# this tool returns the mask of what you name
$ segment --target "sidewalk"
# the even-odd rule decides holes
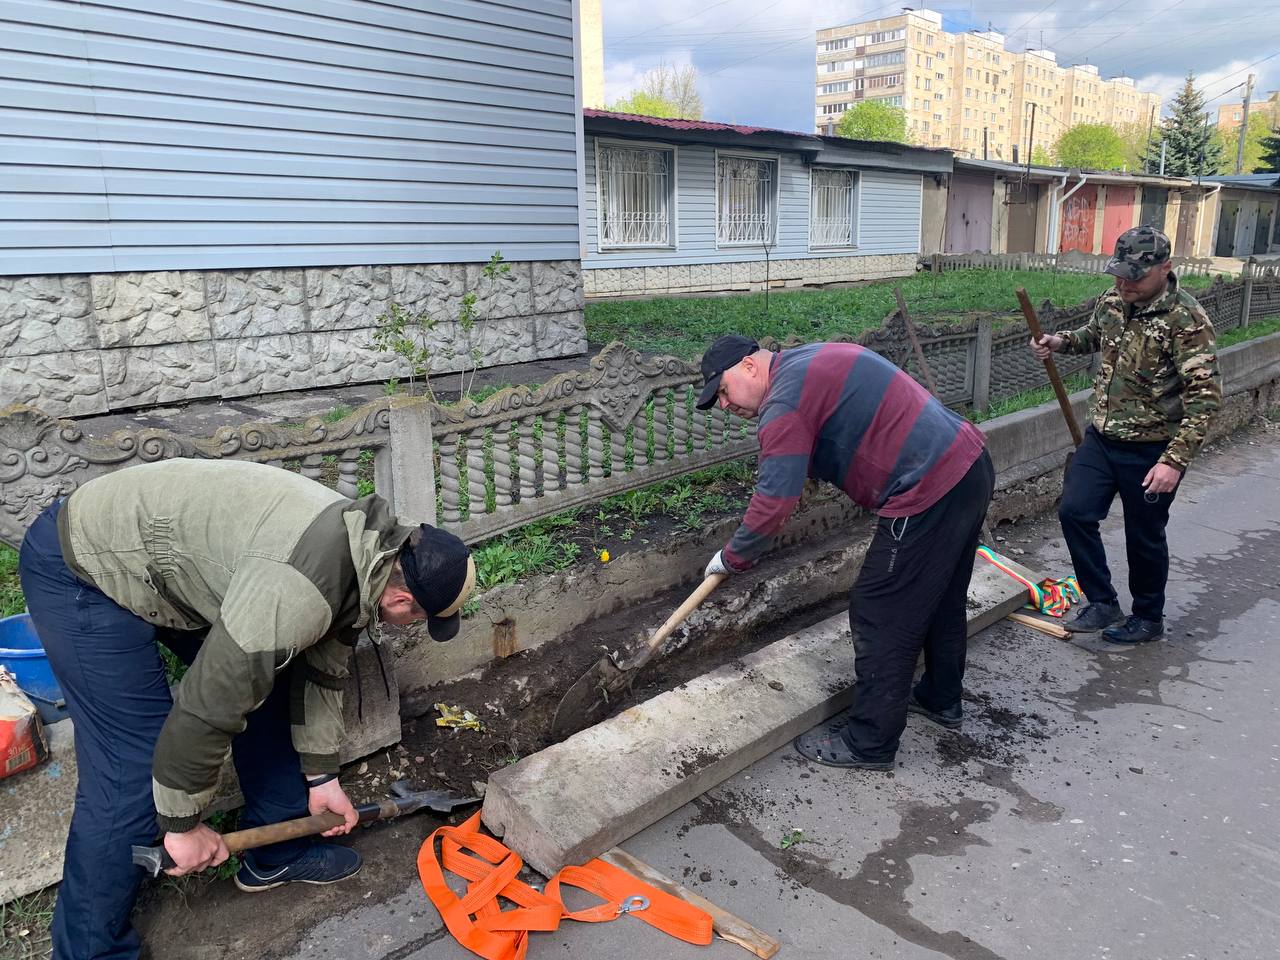
[[[1280,604],[1273,596],[1280,556],[1280,435],[1249,430],[1198,459],[1172,512],[1169,640],[1134,650],[1118,649],[1092,638],[1067,644],[1003,621],[971,640],[964,730],[947,733],[913,716],[892,776],[811,766],[785,747],[623,844],[629,852],[783,941],[779,958],[892,957],[901,960],[1011,960],[1017,956],[1064,960],[1280,956],[1274,899],[1280,876],[1275,814],[1280,795],[1275,679],[1280,673]],[[360,878],[332,888],[276,891],[249,898],[220,883],[184,904],[143,912],[138,920],[156,960],[257,957],[452,960],[470,956],[452,941],[417,881],[415,861],[420,842],[439,821],[422,815],[359,833],[367,864]],[[567,924],[554,934],[533,934],[529,957],[746,958],[729,943],[689,948],[629,918],[607,924]],[[1055,520],[1002,530],[1022,561],[1051,575],[1069,569]],[[1105,525],[1118,586],[1126,579],[1119,508]],[[802,839],[783,850],[780,840],[797,829]]]

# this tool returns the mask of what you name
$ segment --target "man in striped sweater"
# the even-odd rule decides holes
[[[741,526],[707,566],[707,574],[743,572],[766,552],[798,503],[806,477],[830,482],[880,518],[850,599],[850,622],[855,645],[856,671],[853,706],[838,722],[825,724],[797,738],[795,747],[805,758],[830,766],[891,770],[909,710],[948,728],[959,728],[967,630],[966,599],[980,533],[994,488],[994,471],[980,431],[940,403],[908,375],[871,350],[854,344],[816,343],[774,354],[745,336],[721,336],[703,356],[700,410],[716,404],[742,417],[759,418],[760,449],[757,486]],[[918,683],[911,685],[920,649],[925,651],[925,671]]]

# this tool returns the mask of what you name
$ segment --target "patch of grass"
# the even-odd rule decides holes
[[[343,404],[339,404],[329,411],[322,415],[322,419],[328,423],[335,423],[350,415],[354,411],[351,406]]]
[[[6,545],[0,544],[0,617],[5,617],[25,612],[25,603],[17,573],[18,553]]]
[[[49,931],[58,887],[52,886],[0,905],[0,944],[5,960],[43,960],[51,955],[51,939]]]
[[[635,348],[690,358],[697,357],[715,337],[732,332],[754,337],[775,336],[781,341],[793,336],[810,341],[855,334],[878,326],[896,307],[894,288],[899,286],[916,323],[938,325],[961,319],[974,312],[1012,314],[1018,310],[1015,290],[1022,285],[1036,305],[1047,299],[1059,306],[1077,305],[1111,287],[1114,279],[1105,275],[1035,271],[958,270],[935,276],[927,272],[840,289],[776,291],[717,297],[660,298],[649,300],[588,303],[585,313],[588,339],[599,344],[617,339]],[[1181,281],[1189,289],[1210,285],[1212,277],[1194,276]]]
[[[801,829],[792,829],[783,836],[779,844],[780,848],[784,850],[807,841]]]
[[[1263,337],[1280,331],[1280,317],[1273,317],[1241,328],[1237,328],[1220,333],[1217,338],[1217,345],[1219,349],[1238,343]]]
[[[971,422],[979,423],[1025,409],[1038,406],[1054,400],[1055,394],[1051,385],[1046,386],[1027,391],[992,402],[985,413],[972,410],[968,411],[967,415]],[[1074,392],[1087,387],[1092,383],[1092,377],[1086,372],[1081,371],[1064,379],[1063,383],[1068,393]]]
[[[1084,274],[1025,271],[1002,272],[971,269],[934,275],[927,273],[840,289],[774,292],[762,293],[723,297],[679,298],[589,303],[586,308],[587,335],[593,343],[618,339],[636,348],[689,357],[696,357],[713,338],[732,331],[755,337],[774,336],[782,340],[792,336],[811,341],[858,333],[878,326],[895,307],[894,287],[900,285],[909,309],[918,323],[942,324],[950,317],[973,312],[1011,312],[1017,310],[1016,287],[1024,286],[1036,304],[1047,298],[1057,305],[1072,305],[1093,297],[1111,285],[1111,277]]]

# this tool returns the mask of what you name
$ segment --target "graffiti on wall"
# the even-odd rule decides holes
[[[1096,198],[1096,192],[1089,188],[1082,188],[1067,199],[1062,212],[1062,235],[1060,248],[1063,252],[1074,250],[1084,253],[1092,252]]]

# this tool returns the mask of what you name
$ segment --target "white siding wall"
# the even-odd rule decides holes
[[[859,245],[855,248],[828,248],[809,250],[809,171],[800,154],[759,150],[761,156],[779,157],[781,170],[777,243],[768,251],[771,259],[906,253],[919,253],[922,177],[917,173],[900,173],[876,170],[857,170],[858,186]],[[716,247],[715,206],[715,147],[700,145],[676,146],[677,249],[600,251],[598,243],[598,192],[596,178],[596,137],[586,137],[586,218],[587,252],[583,264],[586,269],[762,260],[761,247]],[[754,153],[733,148],[731,152]]]
[[[3,0],[0,17],[0,274],[480,261],[498,247],[509,260],[578,259],[578,248],[572,0],[99,0],[92,4],[42,0]]]

